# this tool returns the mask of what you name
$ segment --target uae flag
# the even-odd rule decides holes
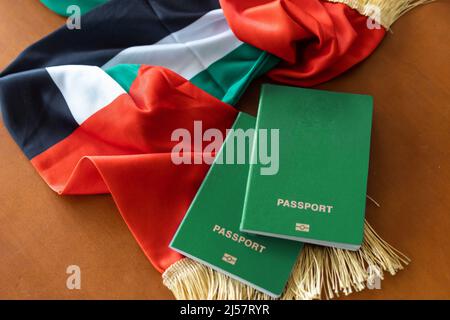
[[[369,56],[382,40],[391,24],[406,11],[424,1],[404,0],[221,0],[128,0],[42,0],[41,2],[59,14],[68,15],[70,5],[78,5],[82,13],[80,29],[70,30],[64,26],[26,49],[0,74],[0,104],[5,125],[18,145],[51,189],[62,195],[110,193],[130,230],[153,266],[163,274],[164,282],[178,298],[267,298],[263,294],[182,256],[168,248],[169,243],[208,169],[208,165],[174,165],[171,160],[171,152],[176,142],[170,140],[174,129],[185,128],[193,133],[195,121],[202,121],[203,129],[216,128],[224,133],[233,123],[238,111],[233,107],[252,80],[264,74],[275,82],[298,86],[313,86],[337,76]],[[367,225],[366,239],[361,250],[353,254],[307,246],[302,253],[283,297],[296,299],[328,297],[361,289],[371,275],[366,270],[366,264],[372,264],[393,274],[406,262]]]

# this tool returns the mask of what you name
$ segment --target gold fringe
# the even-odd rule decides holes
[[[171,266],[163,273],[163,284],[170,289],[178,300],[250,300],[271,299],[270,297],[244,284],[206,266],[188,258],[184,258]]]
[[[326,1],[337,3],[343,3],[356,10],[361,14],[367,16],[372,17],[373,13],[373,9],[369,6],[374,6],[380,8],[380,17],[373,16],[374,20],[381,25],[389,30],[393,23],[403,15],[410,10],[420,5],[432,2],[435,0],[328,0]]]
[[[341,293],[347,295],[355,291],[362,291],[368,283],[372,283],[376,277],[383,279],[383,271],[388,272],[393,275],[410,262],[409,258],[391,246],[380,237],[366,221],[364,233],[364,241],[359,251],[353,251],[310,245],[305,245],[298,259],[281,299],[319,299],[323,297],[327,299],[338,297]],[[271,299],[268,295],[262,293],[244,284],[206,266],[188,258],[184,258],[168,268],[163,275],[163,282],[173,293],[177,299],[186,300],[226,300],[248,300]]]

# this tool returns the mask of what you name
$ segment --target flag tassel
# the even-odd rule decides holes
[[[335,3],[342,3],[356,10],[363,15],[371,18],[385,28],[389,30],[393,23],[410,10],[420,5],[429,3],[435,0],[326,0]],[[378,7],[378,12],[373,10]]]
[[[366,220],[363,243],[359,251],[354,251],[309,245],[305,245],[294,269],[283,298],[288,299],[328,299],[338,297],[342,294],[346,295],[363,290],[368,286],[372,287],[377,279],[384,280],[383,271],[394,275],[411,261],[411,260],[382,239]]]
[[[281,299],[331,299],[342,294],[347,295],[373,285],[377,279],[382,280],[384,271],[394,275],[411,261],[410,259],[383,240],[366,221],[363,244],[358,251],[354,251],[310,245],[305,245],[294,268],[283,295]],[[168,268],[163,275],[163,282],[173,293],[177,299],[186,300],[211,299],[250,300],[271,299],[271,297],[189,258],[184,258]]]

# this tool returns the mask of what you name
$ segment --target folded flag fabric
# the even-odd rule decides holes
[[[273,56],[239,41],[228,28],[217,2],[203,1],[201,6],[190,8],[191,15],[186,18],[188,8],[184,4],[182,16],[168,1],[161,2],[159,19],[144,1],[111,1],[103,7],[86,14],[83,19],[83,28],[89,39],[63,27],[26,50],[3,73],[0,82],[0,97],[5,125],[36,169],[53,190],[62,194],[87,194],[111,192],[126,222],[149,258],[158,270],[162,271],[181,256],[166,247],[176,229],[176,221],[180,221],[207,170],[206,166],[181,167],[172,164],[170,154],[175,143],[171,141],[171,133],[177,128],[193,128],[193,120],[201,120],[206,131],[209,127],[224,130],[232,125],[237,111],[221,101],[234,102],[251,80],[278,62]],[[126,34],[147,35],[146,29],[154,29],[151,38],[133,42],[150,45],[129,47],[131,39]],[[105,33],[97,24],[114,30],[118,36],[104,41],[104,51],[97,47]],[[134,18],[141,21],[140,30],[129,30],[129,24],[121,20]],[[147,19],[137,17],[123,14],[127,9]],[[125,49],[117,49],[120,35]],[[130,179],[134,174],[123,170],[135,171],[136,179]],[[166,27],[167,23],[171,25],[172,34]],[[161,232],[148,232],[155,227]],[[163,11],[162,4],[170,7]],[[153,190],[157,186],[161,194]]]
[[[186,5],[173,0],[165,1],[153,1],[135,0],[126,2],[115,0],[83,16],[81,30],[70,30],[63,27],[28,48],[8,67],[3,72],[3,76],[14,74],[19,77],[25,71],[63,65],[87,65],[101,67],[128,89],[136,76],[140,65],[166,66],[213,95],[229,103],[234,103],[252,79],[264,73],[278,62],[277,58],[265,52],[238,40],[230,29],[218,2],[214,0],[190,1]]]
[[[385,28],[380,26],[369,29],[367,25],[367,17],[346,4],[315,0],[251,1],[222,0],[220,4],[223,9],[220,14],[225,15],[232,30],[240,40],[283,59],[282,63],[267,75],[277,81],[295,85],[310,86],[326,81],[338,75],[364,59],[376,48],[385,35]],[[187,18],[195,19],[208,10],[220,8],[218,1],[190,1],[186,4],[176,4],[172,0],[163,4],[158,1],[150,1],[131,0],[127,6],[127,12],[135,11],[120,21],[113,20],[108,24],[102,24],[102,29],[97,31],[103,39],[105,33],[115,29],[111,27],[115,22],[134,26],[130,30],[123,30],[127,34],[140,35],[144,38],[158,34],[158,29],[167,27],[171,32],[180,27],[176,21],[186,23]],[[89,50],[101,49],[103,52],[96,54],[105,57],[118,53],[108,49],[103,42],[92,42],[92,31],[86,25],[97,19],[103,22],[103,17],[119,6],[109,4],[112,0],[89,0],[67,1],[48,0],[42,2],[60,14],[69,3],[79,5],[83,13],[97,6],[100,2],[108,5],[102,6],[97,15],[84,22],[79,37],[66,37],[73,32],[67,30],[58,37],[57,43],[64,39],[72,39],[76,47],[80,47],[80,40],[90,41]],[[133,21],[149,20],[148,7],[155,13],[156,19],[162,18],[163,25],[150,33],[142,31],[144,24],[137,24]],[[127,60],[133,54],[142,56],[144,48],[131,48],[114,59],[109,64]],[[175,13],[185,12],[184,19],[172,19]],[[70,63],[85,63],[87,57],[82,56]],[[143,39],[124,39],[126,45],[137,40],[148,41]],[[213,27],[196,29],[214,32]],[[113,33],[111,37],[117,37],[119,41],[126,37],[118,37]],[[140,17],[136,10],[140,10],[145,19]],[[362,1],[347,1],[354,5]],[[55,62],[62,63],[55,57]],[[170,62],[174,62],[176,54]],[[180,59],[180,64],[186,61]],[[30,52],[23,52],[28,56]],[[224,44],[221,39],[217,39]]]
[[[279,82],[303,86],[310,86],[331,79],[363,60],[376,48],[394,19],[380,19],[381,28],[368,28],[363,4],[383,4],[384,12],[399,15],[418,1],[361,0],[357,1],[282,0],[194,0],[186,2],[171,0],[93,0],[63,1],[41,0],[45,5],[61,14],[66,14],[68,5],[79,5],[83,13],[80,30],[72,30],[62,27],[25,50],[0,74],[0,104],[5,125],[18,145],[48,185],[59,194],[87,194],[110,193],[129,228],[151,263],[164,275],[165,283],[179,297],[192,298],[221,297],[264,297],[244,286],[189,260],[168,248],[168,244],[208,170],[208,165],[176,165],[171,162],[172,132],[178,128],[185,128],[192,132],[195,120],[202,121],[203,129],[216,128],[223,132],[232,125],[237,114],[234,105],[252,80],[264,74]],[[363,261],[395,274],[404,261],[368,227],[365,246],[354,257],[341,251],[310,248],[303,251],[286,293],[285,298],[304,298],[319,297],[327,285],[326,296],[362,289],[369,275],[361,264],[356,271],[355,261]],[[341,261],[334,272],[333,280],[327,284],[320,275],[329,271],[324,261]],[[198,275],[203,275],[203,286],[194,285]],[[216,290],[215,285],[221,276],[222,290]]]

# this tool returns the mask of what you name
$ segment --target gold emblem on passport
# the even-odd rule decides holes
[[[310,230],[310,226],[311,225],[307,224],[296,223],[295,230],[301,232],[309,232]]]
[[[232,265],[235,265],[237,261],[237,258],[229,254],[225,253],[224,252],[224,256],[223,254],[222,260]]]

